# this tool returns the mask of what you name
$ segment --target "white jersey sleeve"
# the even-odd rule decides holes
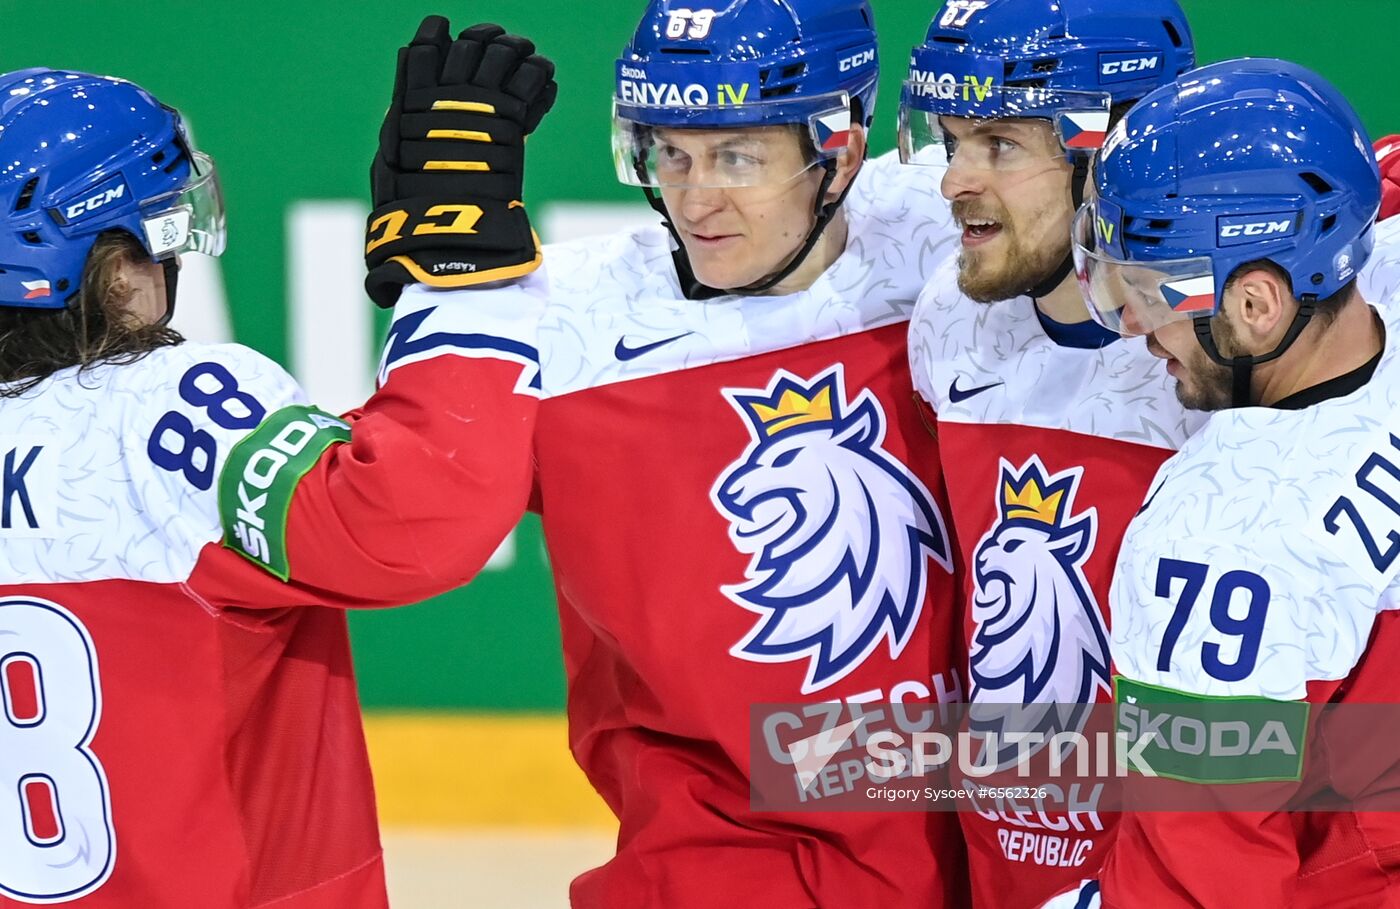
[[[1113,652],[1116,670],[1122,677],[1159,688],[1214,697],[1256,697],[1292,701],[1305,699],[1310,681],[1334,681],[1348,676],[1366,648],[1379,603],[1378,591],[1363,581],[1329,549],[1301,536],[1284,545],[1274,545],[1216,526],[1193,536],[1180,520],[1171,532],[1187,531],[1149,546],[1141,545],[1154,531],[1138,523],[1130,533],[1111,593]],[[1186,510],[1186,503],[1153,503],[1154,508]]]
[[[137,424],[132,427],[140,443],[144,439],[152,475],[160,478],[173,497],[190,503],[178,510],[211,518],[217,511],[215,497],[206,486],[207,463],[216,479],[231,448],[269,415],[289,405],[309,403],[296,381],[280,366],[258,352],[242,346],[230,345],[181,345],[153,362],[134,379],[150,383]],[[207,460],[201,455],[205,450],[212,454]]]
[[[31,392],[8,402],[0,418],[0,457],[9,457],[24,506],[10,511],[1,529],[8,571],[17,582],[57,582],[95,576],[173,582],[185,579],[202,546],[221,537],[217,478],[231,448],[270,413],[288,405],[306,403],[303,392],[285,370],[261,354],[242,346],[189,344],[155,350],[134,363],[60,372]]]
[[[1358,276],[1358,285],[1364,298],[1373,303],[1391,301],[1400,291],[1400,217],[1393,217],[1377,224],[1374,230],[1374,248],[1370,258]]]
[[[1217,413],[1159,472],[1142,510],[1129,527],[1111,594],[1113,653],[1119,674],[1137,681],[1209,696],[1259,696],[1282,700],[1303,700],[1309,683],[1341,680],[1353,671],[1366,651],[1378,613],[1396,607],[1395,589],[1400,571],[1400,376],[1400,342],[1391,323],[1381,362],[1370,382],[1356,392],[1299,410],[1243,408]],[[1381,308],[1390,323],[1398,321],[1393,310]]]
[[[1392,788],[1393,755],[1375,748],[1377,760],[1353,762],[1356,713],[1344,724],[1339,704],[1394,703],[1397,593],[1400,557],[1400,352],[1396,310],[1382,303],[1376,309],[1388,322],[1385,349],[1371,380],[1359,389],[1298,410],[1252,407],[1219,411],[1163,467],[1124,540],[1110,597],[1118,727],[1156,774],[1201,787],[1157,789],[1161,797],[1211,800],[1225,810],[1143,810],[1125,814],[1101,875],[1104,905],[1120,909],[1233,905],[1251,909],[1289,905],[1379,905],[1396,833],[1380,813],[1355,807],[1294,814],[1277,808],[1327,792],[1355,798]],[[1133,772],[1124,785],[1138,788],[1137,804],[1160,784]]]

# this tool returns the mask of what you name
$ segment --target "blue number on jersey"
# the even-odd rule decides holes
[[[1388,571],[1400,555],[1400,534],[1393,529],[1386,532],[1387,547],[1383,552],[1377,543],[1375,534],[1366,524],[1353,500],[1345,495],[1339,497],[1324,517],[1324,528],[1335,537],[1341,530],[1340,517],[1346,514],[1375,569],[1383,574]],[[1400,504],[1395,497],[1383,490],[1373,477],[1378,470],[1388,475],[1395,481],[1400,482],[1400,468],[1383,454],[1378,452],[1372,454],[1355,475],[1357,487],[1396,515],[1400,517]],[[1400,438],[1390,434],[1391,447],[1400,451]]]
[[[164,413],[152,430],[147,447],[148,456],[155,465],[169,471],[182,473],[190,484],[201,490],[208,490],[213,484],[217,447],[214,436],[199,428],[184,414],[174,410]],[[223,365],[216,362],[204,362],[191,367],[180,380],[179,393],[184,401],[204,411],[217,426],[229,430],[251,429],[261,423],[267,411],[251,394],[240,390],[236,379]],[[180,441],[179,449],[166,448],[167,439],[171,436]]]
[[[1246,678],[1255,669],[1262,640],[1263,627],[1271,596],[1270,585],[1259,575],[1244,570],[1232,570],[1221,575],[1214,588],[1210,606],[1210,623],[1219,633],[1240,639],[1237,656],[1231,663],[1222,659],[1220,644],[1204,643],[1201,650],[1201,664],[1207,673],[1220,681],[1235,682]],[[1158,671],[1170,671],[1172,654],[1194,606],[1204,588],[1209,566],[1201,563],[1165,558],[1159,561],[1155,594],[1170,600],[1173,580],[1185,581],[1164,634],[1157,664]],[[1232,616],[1229,609],[1237,591],[1248,593],[1248,607],[1242,619]]]

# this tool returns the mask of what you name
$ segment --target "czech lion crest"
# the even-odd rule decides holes
[[[747,424],[751,440],[743,454],[720,474],[711,491],[712,502],[730,524],[730,538],[738,550],[751,556],[744,581],[721,588],[730,601],[761,616],[750,632],[730,650],[733,656],[755,662],[807,661],[804,695],[828,687],[856,669],[883,641],[896,659],[912,637],[923,609],[930,561],[950,572],[949,544],[944,520],[926,487],[903,464],[885,450],[886,418],[876,398],[867,388],[848,403],[842,366],[836,365],[809,381],[779,370],[766,389],[725,389],[725,396]]]
[[[1017,750],[1006,738],[1010,733],[1041,733],[1046,741],[1059,732],[1081,732],[1090,707],[1102,692],[1110,692],[1108,640],[1102,617],[1082,570],[1096,543],[1097,510],[1074,513],[1075,496],[1082,478],[1082,466],[1051,475],[1036,456],[1018,469],[1002,459],[996,495],[999,519],[976,546],[973,565],[970,717],[973,731],[998,734],[998,766],[1006,766]]]

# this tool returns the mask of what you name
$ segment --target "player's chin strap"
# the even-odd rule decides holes
[[[1039,283],[1027,290],[1022,294],[1036,300],[1048,296],[1058,288],[1075,270],[1072,247],[1057,268]],[[1083,203],[1088,176],[1089,156],[1085,154],[1075,154],[1071,186],[1073,211],[1077,212]]]
[[[1232,407],[1253,406],[1252,383],[1252,371],[1255,366],[1275,360],[1284,354],[1298,338],[1314,314],[1317,297],[1313,295],[1305,295],[1299,299],[1299,308],[1287,332],[1272,352],[1258,356],[1226,357],[1221,354],[1212,335],[1210,318],[1193,319],[1195,336],[1212,361],[1232,370]]]
[[[824,174],[816,196],[815,221],[803,245],[787,265],[772,275],[745,287],[729,289],[712,288],[699,281],[695,276],[683,242],[671,219],[661,196],[648,186],[643,186],[649,205],[661,215],[664,224],[677,244],[672,254],[682,292],[687,299],[702,300],[728,295],[756,295],[769,290],[791,275],[808,257],[826,228],[839,210],[854,183],[854,177],[837,198],[829,202],[823,202],[838,172],[837,160],[830,159],[822,162]],[[638,163],[639,174],[645,168]]]
[[[164,281],[166,296],[166,303],[165,312],[156,324],[163,327],[170,323],[175,309],[176,296],[180,266],[178,256],[171,256],[161,262],[164,274]]]

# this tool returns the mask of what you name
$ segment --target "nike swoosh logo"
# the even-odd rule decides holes
[[[1004,382],[997,382],[982,386],[965,390],[958,387],[959,376],[950,385],[948,396],[951,403],[956,404],[989,390],[1004,385]]]
[[[693,332],[687,332],[677,336],[634,347],[627,346],[625,337],[619,339],[615,347],[614,353],[617,360],[624,362],[632,360],[693,334]]]

